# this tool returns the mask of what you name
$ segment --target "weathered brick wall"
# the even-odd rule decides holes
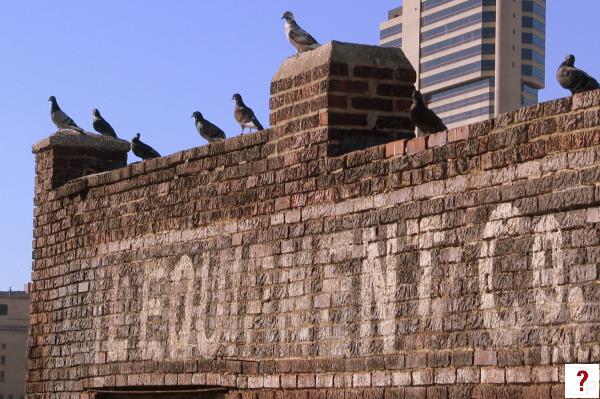
[[[600,228],[600,90],[530,107],[488,121],[429,137],[388,143],[334,157],[326,155],[333,144],[328,124],[295,129],[285,125],[75,180],[59,188],[36,190],[28,397],[85,397],[96,391],[141,387],[149,388],[218,386],[231,388],[227,398],[350,398],[563,397],[563,363],[600,361]],[[37,162],[53,163],[52,152],[39,151]],[[38,175],[37,187],[44,187],[45,177]]]

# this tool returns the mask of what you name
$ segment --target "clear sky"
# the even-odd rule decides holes
[[[322,43],[332,40],[378,44],[378,24],[385,19],[387,10],[401,4],[400,0],[355,1],[329,0],[276,1],[258,0],[171,0],[107,0],[99,1],[63,0],[0,1],[0,115],[2,122],[2,154],[0,161],[0,290],[19,289],[30,279],[34,167],[31,144],[56,131],[49,118],[49,95],[56,96],[62,108],[82,127],[91,130],[91,108],[97,107],[121,137],[129,139],[137,132],[163,155],[205,144],[196,132],[190,114],[197,109],[225,130],[228,136],[237,135],[240,129],[232,117],[232,93],[240,92],[264,125],[268,125],[269,81],[284,58],[295,52],[284,37],[281,13],[288,9],[294,12],[299,23]],[[555,69],[567,53],[575,53],[578,66],[600,78],[600,0],[547,0],[547,87],[541,94],[541,101],[567,95],[554,80]]]

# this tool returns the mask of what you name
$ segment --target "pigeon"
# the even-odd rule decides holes
[[[242,128],[241,134],[243,134],[245,128],[250,128],[250,130],[253,128],[259,130],[259,131],[264,129],[263,127],[257,119],[253,111],[248,107],[244,103],[242,99],[241,94],[234,94],[232,99],[235,100],[234,116],[236,120]]]
[[[412,95],[413,101],[409,113],[409,119],[419,130],[422,134],[429,134],[447,130],[447,128],[438,116],[424,104],[423,98],[421,92],[417,90],[415,90]]]
[[[67,114],[63,112],[59,106],[55,97],[51,95],[48,100],[51,102],[51,118],[53,122],[59,130],[68,129],[77,131],[82,134],[85,134],[84,130],[77,125]]]
[[[140,141],[140,133],[137,133],[131,142],[131,149],[134,154],[140,158],[144,160],[161,157],[161,156],[158,152],[148,145]]]
[[[300,53],[312,50],[320,46],[316,39],[315,39],[298,25],[295,20],[293,13],[289,11],[286,11],[281,18],[286,20],[285,25],[285,32],[289,41],[297,50],[296,56],[300,54]]]
[[[559,84],[564,88],[570,90],[572,94],[584,92],[592,90],[599,89],[600,87],[599,83],[585,72],[575,67],[575,59],[574,55],[568,55],[558,69],[556,74]]]
[[[96,131],[104,136],[108,136],[116,138],[117,137],[116,133],[110,124],[103,118],[98,110],[94,108],[92,111],[93,117],[93,127]]]
[[[201,136],[209,142],[221,141],[226,138],[225,133],[218,127],[209,121],[205,119],[199,111],[195,111],[192,116],[195,120],[195,124],[198,131]]]

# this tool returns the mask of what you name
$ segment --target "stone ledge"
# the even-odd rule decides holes
[[[405,69],[412,69],[412,67],[404,55],[401,49],[359,44],[331,41],[314,50],[303,53],[297,56],[292,56],[286,59],[272,79],[273,82],[294,77],[311,70],[317,67],[331,63],[343,63],[350,62],[354,65],[360,66],[361,64],[382,68]]]
[[[35,154],[52,147],[87,147],[103,151],[128,152],[130,148],[130,143],[125,140],[99,135],[89,133],[85,135],[71,131],[64,131],[58,131],[46,138],[39,141],[32,146],[32,152]]]

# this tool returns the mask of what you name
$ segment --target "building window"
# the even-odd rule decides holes
[[[545,17],[546,12],[545,8],[536,2],[529,0],[524,0],[523,2],[522,9],[524,12],[528,12],[533,13],[541,17]]]
[[[421,22],[422,26],[428,25],[452,16],[457,15],[467,10],[473,9],[478,7],[490,5],[495,5],[495,0],[468,0],[461,3],[451,7],[449,7],[440,11],[421,18]]]
[[[543,33],[545,32],[545,23],[541,22],[534,18],[525,16],[523,17],[522,18],[522,24],[524,28],[532,28],[537,31]]]
[[[5,372],[4,370],[0,370],[0,382],[4,382],[5,380]]]
[[[542,49],[546,48],[545,47],[545,40],[534,34],[526,32],[522,32],[522,43],[527,44],[532,44]]]
[[[425,62],[421,64],[421,72],[425,72],[446,65],[475,56],[485,54],[483,55],[495,54],[495,44],[483,44],[472,47],[429,61]]]
[[[2,343],[1,345],[0,343],[0,349],[6,349],[6,344]]]
[[[494,93],[484,93],[479,95],[465,99],[456,101],[456,102],[441,106],[437,107],[433,107],[432,110],[437,113],[442,113],[451,111],[472,105],[486,102],[489,103],[494,100]]]
[[[493,115],[494,111],[494,107],[483,107],[478,109],[447,117],[442,119],[445,124],[449,124],[477,117],[484,115]]]
[[[532,60],[536,62],[541,65],[545,65],[545,60],[543,55],[536,51],[532,49],[529,49],[525,48],[523,49],[522,50],[522,59],[525,60]]]
[[[453,97],[457,96],[477,90],[484,88],[490,88],[494,87],[494,78],[487,78],[462,85],[433,93],[428,93],[424,96],[427,103],[431,103],[433,101],[439,101],[444,99]]]
[[[402,45],[402,39],[400,38],[381,44],[382,47],[389,47],[400,48]]]
[[[4,316],[7,315],[8,311],[8,305],[6,304],[0,304],[0,316]]]
[[[421,40],[426,41],[464,28],[468,26],[474,25],[481,22],[494,22],[496,18],[496,13],[493,11],[485,11],[485,12],[472,15],[436,28],[426,31],[421,34]]]
[[[482,60],[484,61],[479,61],[462,66],[452,69],[430,76],[421,79],[421,86],[428,86],[453,79],[462,76],[475,72],[493,70],[495,69],[495,60]]]
[[[380,39],[384,39],[391,36],[395,35],[399,33],[402,33],[402,24],[398,24],[392,26],[388,28],[382,29],[380,32]]]
[[[0,365],[5,365],[6,363],[6,359],[5,355],[1,355],[0,358]]]
[[[435,7],[449,2],[453,0],[425,0],[422,5],[422,10],[424,11]]]
[[[463,34],[459,35],[443,41],[428,46],[421,49],[421,56],[423,57],[434,54],[441,51],[466,43],[482,38],[495,38],[495,28],[482,28],[484,29],[479,29]]]
[[[538,68],[534,67],[530,65],[523,65],[521,69],[522,75],[522,76],[526,77],[530,77],[532,76],[542,81],[544,81],[545,77],[544,71]]]

